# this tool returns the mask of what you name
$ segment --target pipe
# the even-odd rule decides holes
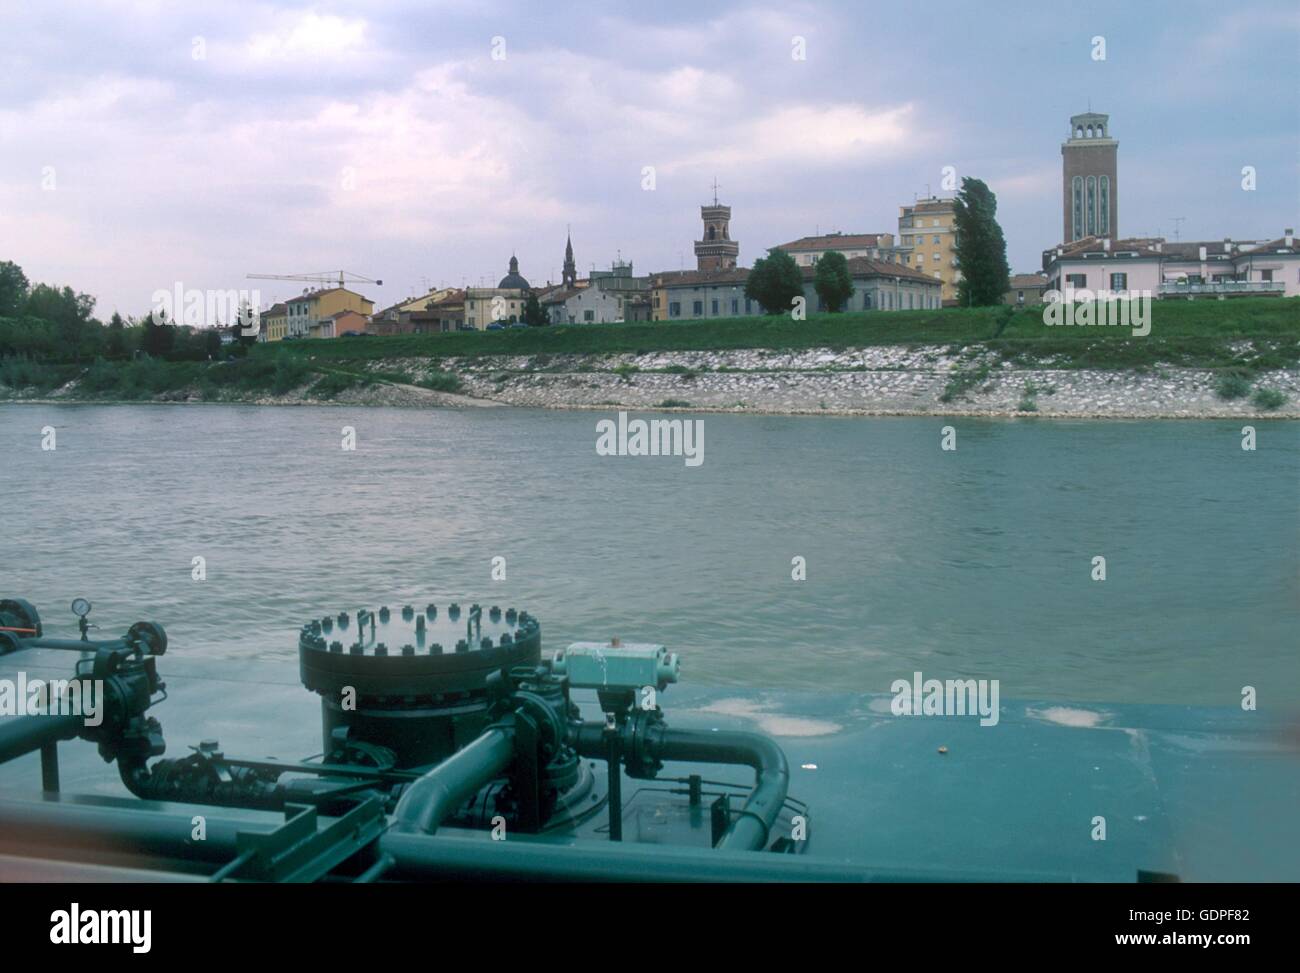
[[[0,722],[0,764],[59,741],[76,737],[84,724],[84,716],[66,714],[62,715],[33,715],[7,720]]]
[[[400,832],[433,834],[444,819],[463,805],[483,787],[508,769],[514,757],[514,732],[500,726],[491,727],[475,740],[436,766],[409,786],[402,795],[394,811],[394,829]]]
[[[160,868],[190,872],[209,870],[204,865],[221,865],[238,853],[236,836],[239,831],[272,832],[284,822],[279,820],[248,818],[237,819],[205,814],[205,840],[194,840],[192,815],[141,805],[134,800],[106,798],[77,798],[64,795],[28,800],[0,799],[0,853],[23,857],[73,858],[90,862]]]
[[[433,836],[388,832],[379,839],[380,854],[391,856],[394,862],[383,877],[390,880],[538,881],[547,882],[751,882],[792,881],[862,882],[878,879],[866,868],[829,861],[817,861],[794,855],[754,855],[697,848],[584,841],[558,845],[521,840],[494,841],[441,834]]]
[[[283,811],[286,796],[284,785],[263,780],[254,769],[226,766],[228,779],[220,780],[211,772],[196,774],[194,766],[185,760],[158,760],[151,768],[142,756],[119,755],[117,760],[121,781],[131,793],[144,800],[180,802],[256,810]]]
[[[783,807],[788,792],[789,770],[785,754],[773,740],[760,734],[741,732],[709,732],[668,728],[664,723],[652,723],[633,736],[632,747],[623,746],[624,754],[642,747],[652,760],[748,765],[756,771],[755,785],[741,811],[735,815],[717,844],[716,848],[761,850],[767,845],[771,830]],[[574,745],[581,756],[601,760],[608,752],[603,737],[605,726],[602,722],[585,722],[576,728]]]

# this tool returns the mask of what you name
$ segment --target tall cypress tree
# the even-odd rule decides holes
[[[965,177],[954,203],[957,260],[962,277],[958,285],[958,301],[961,306],[990,306],[1000,304],[1009,286],[1009,268],[1004,235],[996,219],[996,197],[982,180]]]

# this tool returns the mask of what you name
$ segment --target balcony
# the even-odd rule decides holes
[[[1280,281],[1224,281],[1196,283],[1169,281],[1160,283],[1158,295],[1161,297],[1237,295],[1254,295],[1284,292],[1284,283]]]

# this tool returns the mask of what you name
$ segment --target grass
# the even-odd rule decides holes
[[[0,361],[0,386],[47,393],[80,376],[78,396],[124,400],[147,399],[171,391],[193,391],[205,399],[224,400],[261,394],[280,395],[307,386],[335,396],[348,388],[375,382],[409,384],[444,392],[462,391],[461,378],[438,365],[448,359],[508,355],[531,356],[533,370],[546,369],[556,357],[683,351],[839,349],[888,345],[945,347],[948,354],[984,362],[955,370],[940,399],[949,403],[987,379],[990,365],[1002,362],[1041,368],[1156,371],[1169,367],[1217,368],[1228,393],[1243,398],[1260,372],[1300,366],[1300,300],[1278,298],[1246,298],[1228,301],[1157,301],[1152,306],[1151,334],[1140,338],[1119,327],[1047,327],[1039,309],[1009,307],[817,314],[796,322],[789,315],[601,325],[567,325],[498,331],[319,340],[256,345],[245,358],[230,362],[170,362],[147,359],[86,365],[12,358]],[[369,365],[396,358],[422,359],[435,369],[419,380],[401,372],[371,371]],[[674,365],[664,368],[688,381],[701,369]],[[637,366],[626,363],[612,370],[629,383]],[[594,370],[588,362],[577,369]]]
[[[1138,337],[1118,327],[1047,327],[1040,310],[1003,307],[809,315],[806,321],[794,321],[785,315],[684,321],[556,326],[488,332],[464,332],[293,342],[284,350],[320,362],[408,357],[434,359],[507,355],[541,356],[536,366],[543,369],[551,356],[747,349],[790,351],[813,348],[837,349],[881,345],[943,345],[959,350],[979,344],[1014,362],[1050,360],[1059,368],[1153,368],[1160,365],[1265,369],[1300,364],[1300,302],[1281,298],[1245,298],[1228,301],[1158,301],[1153,304],[1150,336]],[[1236,350],[1230,345],[1247,339],[1252,347]],[[266,345],[253,349],[254,356],[273,351]]]
[[[959,367],[952,372],[943,392],[939,395],[939,400],[944,403],[950,403],[964,397],[970,390],[986,381],[990,372],[990,367],[988,363],[964,367]]]
[[[687,408],[691,407],[691,403],[687,401],[678,399],[668,398],[656,403],[655,408]]]
[[[1017,410],[1021,412],[1036,412],[1038,408],[1036,401],[1037,395],[1042,391],[1034,382],[1030,381],[1025,383],[1020,400],[1017,406]]]

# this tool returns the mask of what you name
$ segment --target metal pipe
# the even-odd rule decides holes
[[[755,786],[741,811],[733,819],[717,844],[718,849],[762,849],[767,845],[770,832],[780,813],[788,793],[789,769],[785,755],[773,740],[760,734],[741,732],[708,732],[670,728],[659,722],[648,726],[638,741],[651,758],[669,761],[749,765],[756,771]],[[575,732],[575,748],[581,756],[602,760],[608,752],[604,739],[605,724],[598,722],[584,722]]]
[[[624,882],[748,882],[793,881],[864,882],[874,878],[866,869],[791,855],[752,855],[745,853],[655,845],[648,848],[635,844],[579,841],[557,846],[521,840],[494,841],[441,834],[432,836],[389,832],[379,839],[380,852],[395,859],[385,879],[490,881],[494,880]]]
[[[8,798],[0,802],[0,852],[25,857],[39,856],[115,863],[128,862],[142,868],[154,863],[165,868],[194,872],[202,863],[223,864],[238,853],[235,834],[239,831],[272,832],[283,823],[278,820],[224,818],[204,813],[205,839],[194,840],[192,816],[172,810],[164,811],[130,800],[74,798],[65,795],[27,801]]]
[[[42,790],[49,792],[58,792],[60,788],[60,781],[58,751],[58,742],[45,743],[41,748],[41,762]]]
[[[67,639],[39,637],[20,639],[20,648],[37,648],[84,652],[95,652],[101,649],[123,649],[130,648],[125,639],[120,638],[98,641],[82,641],[78,639]]]
[[[397,831],[433,834],[444,819],[464,804],[483,787],[508,769],[514,756],[514,732],[502,727],[491,727],[475,740],[440,763],[406,789],[394,810],[394,827]]]
[[[71,739],[77,736],[84,722],[84,716],[66,714],[62,715],[33,715],[6,720],[0,723],[0,764],[62,740]]]

